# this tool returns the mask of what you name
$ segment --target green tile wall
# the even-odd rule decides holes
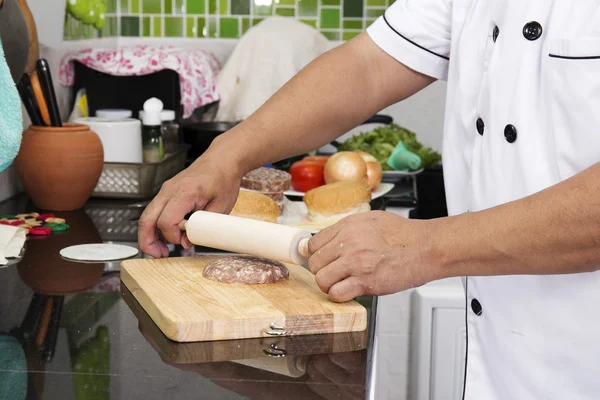
[[[250,28],[269,16],[276,15],[297,19],[317,29],[330,40],[350,40],[372,23],[395,0],[88,0],[92,2],[104,2],[106,6],[106,21],[102,29],[97,29],[91,25],[86,25],[68,13],[65,19],[64,32],[64,40],[120,36],[137,37],[238,38]]]

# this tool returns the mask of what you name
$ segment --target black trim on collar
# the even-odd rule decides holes
[[[414,42],[403,35],[390,25],[384,13],[383,18],[384,20],[390,29],[405,40],[417,47],[429,53],[449,61],[449,57],[444,56],[434,52]]]
[[[560,59],[579,60],[598,59],[600,59],[600,55],[596,56],[564,56],[553,54],[549,54],[549,57],[554,58]]]
[[[465,336],[466,336],[465,351],[465,366],[463,380],[463,390],[461,400],[465,400],[466,392],[466,388],[468,368],[468,346],[469,342],[468,323],[468,314],[469,310],[468,303],[468,275],[465,278],[465,327],[466,331]]]

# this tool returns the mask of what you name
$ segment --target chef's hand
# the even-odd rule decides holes
[[[380,211],[372,211],[346,217],[336,224],[319,232],[310,239],[308,268],[315,276],[316,282],[322,291],[329,294],[330,299],[337,302],[345,302],[362,295],[381,295],[393,293],[419,286],[433,279],[427,263],[428,247],[432,240],[429,221],[406,219],[391,213]]]
[[[138,239],[141,251],[154,257],[167,257],[169,253],[166,243],[180,244],[187,249],[191,248],[192,244],[178,226],[188,213],[199,210],[203,210],[220,213],[229,213],[234,206],[240,188],[241,174],[232,165],[224,165],[222,161],[209,154],[201,157],[191,166],[163,184],[161,190],[146,208],[139,220]]]

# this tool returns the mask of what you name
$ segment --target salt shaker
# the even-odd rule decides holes
[[[175,112],[172,110],[163,110],[160,115],[162,123],[162,133],[164,146],[166,154],[171,154],[176,152],[178,147],[179,137],[179,126],[175,120]]]

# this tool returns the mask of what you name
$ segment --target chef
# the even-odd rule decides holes
[[[365,33],[313,61],[246,121],[222,136],[191,167],[166,183],[140,219],[140,247],[155,257],[168,255],[163,239],[191,247],[177,225],[193,209],[228,213],[235,201],[241,177],[253,168],[320,147],[385,107],[406,98],[438,79],[448,81],[443,158],[449,217],[432,220],[408,220],[380,211],[351,216],[312,237],[310,267],[320,288],[335,301],[347,301],[356,296],[393,293],[446,277],[464,277],[466,291],[467,359],[464,398],[469,400],[600,399],[600,193],[600,3],[596,0],[398,0]]]

